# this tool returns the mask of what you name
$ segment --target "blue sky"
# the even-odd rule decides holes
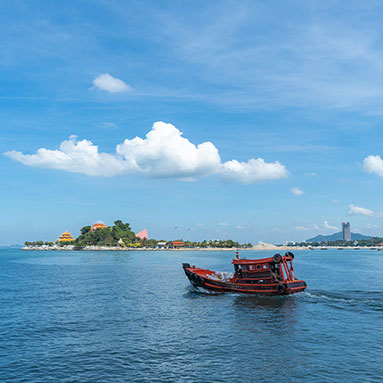
[[[382,4],[377,1],[272,1],[67,1],[15,1],[3,1],[0,46],[0,145],[1,203],[0,244],[20,242],[27,240],[55,240],[62,231],[68,230],[77,236],[81,227],[99,219],[110,225],[116,218],[129,222],[136,232],[146,227],[153,238],[198,240],[230,237],[240,241],[281,243],[286,240],[303,240],[318,233],[329,234],[338,230],[342,221],[350,221],[353,232],[383,236],[383,204],[381,198],[383,167],[382,153],[383,85]]]

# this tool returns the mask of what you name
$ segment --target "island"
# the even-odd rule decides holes
[[[227,249],[250,249],[254,246],[250,243],[241,244],[230,239],[226,240],[206,240],[199,242],[179,239],[173,240],[163,240],[149,239],[146,229],[137,234],[132,231],[129,223],[125,223],[120,220],[116,220],[113,226],[107,226],[103,223],[99,222],[81,228],[79,237],[75,238],[67,231],[64,231],[55,242],[47,241],[26,241],[23,250],[115,250],[122,250],[126,251],[131,250],[191,250],[195,249],[199,250],[204,249],[218,250]]]

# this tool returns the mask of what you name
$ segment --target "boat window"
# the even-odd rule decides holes
[[[263,264],[263,269],[268,269],[268,265],[267,264]]]
[[[250,265],[249,268],[249,270],[254,270],[255,269],[254,265]]]
[[[260,280],[257,282],[261,283],[264,283],[264,280]]]
[[[261,266],[259,265],[255,266],[258,268],[256,269],[261,269]]]

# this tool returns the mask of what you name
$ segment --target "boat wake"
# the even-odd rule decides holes
[[[207,290],[201,287],[195,286],[188,286],[186,293],[186,295],[194,297],[203,296],[205,295],[210,296],[217,296],[224,295],[222,294],[228,295],[228,293],[213,291]]]
[[[364,291],[350,291],[346,293],[344,292],[331,292],[320,290],[310,290],[300,294],[301,298],[307,300],[311,303],[316,304],[326,304],[340,309],[351,310],[359,309],[377,311],[383,311],[383,292],[375,291],[368,292]]]

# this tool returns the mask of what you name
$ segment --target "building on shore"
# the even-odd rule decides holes
[[[106,228],[106,225],[102,222],[97,222],[93,224],[91,230],[92,231],[96,231],[94,230]]]
[[[173,248],[181,248],[185,246],[184,242],[182,241],[173,241],[171,244]]]
[[[122,239],[121,237],[118,242],[119,246],[126,248],[126,246],[123,240]]]
[[[137,236],[136,237],[142,240],[144,239],[148,239],[148,233],[146,228],[135,235]]]
[[[351,231],[350,224],[351,223],[347,222],[348,223],[342,222],[342,227],[343,241],[351,241]]]
[[[56,241],[57,242],[71,242],[75,240],[71,234],[67,231],[65,231],[65,233],[64,231]]]

